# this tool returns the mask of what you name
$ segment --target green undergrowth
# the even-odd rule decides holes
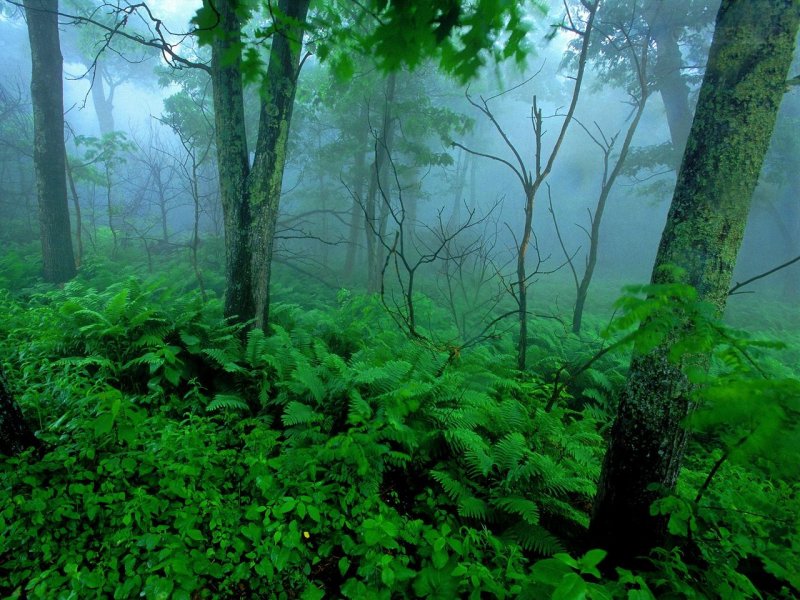
[[[697,561],[667,551],[655,554],[650,571],[601,573],[605,552],[582,547],[616,394],[624,381],[627,345],[582,369],[580,365],[651,315],[654,304],[641,299],[642,289],[631,290],[620,308],[625,316],[611,330],[591,316],[584,338],[568,335],[557,321],[539,321],[531,345],[531,370],[522,377],[513,370],[513,336],[490,340],[456,356],[413,343],[399,332],[376,299],[347,292],[318,307],[289,301],[291,289],[278,287],[270,335],[226,324],[217,298],[204,301],[183,282],[168,286],[146,276],[113,280],[101,263],[58,291],[27,287],[23,297],[0,291],[0,354],[16,395],[45,448],[0,461],[0,593],[11,598],[130,598],[551,598],[758,597],[760,590],[785,598],[798,583],[797,483],[787,472],[798,450],[796,384],[774,348],[729,331],[704,330],[689,346],[717,348],[714,378],[704,382],[701,409],[691,424],[700,437],[678,492],[653,508],[671,515],[670,531],[692,541],[701,556]],[[753,356],[773,375],[778,384],[766,385],[750,372]],[[688,293],[670,288],[667,295],[692,305]],[[714,479],[704,482],[715,462],[721,462]],[[568,382],[552,402],[559,381]],[[754,398],[762,409],[754,416]]]

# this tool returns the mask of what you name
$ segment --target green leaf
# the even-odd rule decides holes
[[[200,541],[204,540],[204,537],[201,532],[197,529],[190,529],[186,531],[186,535],[191,539],[196,541]]]
[[[348,557],[344,556],[338,560],[338,566],[341,576],[344,576],[348,570],[350,566],[350,561]]]
[[[109,433],[113,426],[115,418],[111,412],[105,412],[97,417],[94,422],[94,432],[96,436],[104,435]]]
[[[536,562],[533,566],[531,572],[535,580],[549,585],[556,586],[560,584],[563,579],[571,570],[566,564],[561,561],[556,559],[548,558]]]
[[[552,600],[583,600],[586,598],[587,590],[586,582],[576,573],[568,573],[563,579],[553,593]]]

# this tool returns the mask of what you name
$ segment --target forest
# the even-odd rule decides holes
[[[0,599],[298,599],[787,599],[800,598],[800,65],[797,0],[0,0],[0,520]]]

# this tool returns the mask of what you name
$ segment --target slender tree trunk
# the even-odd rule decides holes
[[[367,176],[366,169],[366,156],[368,144],[369,128],[367,107],[365,103],[360,113],[359,124],[361,128],[356,140],[357,146],[354,162],[352,187],[353,185],[353,201],[350,218],[349,239],[345,261],[344,272],[346,280],[352,279],[358,246],[358,238],[363,220],[363,211],[360,203],[364,201],[363,194],[365,181]]]
[[[524,211],[525,216],[523,234],[517,254],[517,291],[519,330],[517,350],[517,367],[519,371],[524,371],[526,367],[528,340],[528,293],[528,279],[526,267],[527,252],[529,248],[533,232],[532,226],[536,192],[536,188],[532,185],[526,185],[525,193],[526,197]],[[538,117],[541,125],[541,112]]]
[[[253,321],[258,328],[266,328],[268,323],[270,278],[275,229],[277,220],[290,125],[298,75],[304,23],[310,0],[279,0],[277,13],[287,18],[277,24],[271,47],[268,68],[261,91],[262,95],[258,134],[252,170],[249,165],[244,117],[241,48],[241,25],[236,14],[236,1],[220,0],[212,4],[219,17],[219,33],[213,41],[211,73],[215,107],[215,130],[220,178],[220,188],[225,224],[226,266],[226,292],[225,315],[241,322]]]
[[[745,0],[723,0],[717,18],[717,23],[695,117],[679,173],[674,196],[653,269],[652,280],[655,284],[673,281],[666,265],[675,265],[685,270],[685,281],[698,289],[699,298],[712,303],[722,314],[755,188],[783,94],[800,18],[800,4],[793,0],[758,3]],[[607,548],[618,563],[628,561],[665,542],[667,521],[649,515],[650,505],[665,491],[673,490],[681,467],[687,436],[682,422],[692,410],[689,386],[679,365],[668,361],[666,345],[634,357],[618,410],[600,480],[590,532],[593,542]],[[674,333],[691,324],[676,322]]]
[[[198,183],[198,166],[196,157],[192,154],[190,157],[191,161],[191,179],[190,184],[193,203],[193,232],[191,242],[191,261],[203,302],[207,300],[207,295],[203,276],[199,266],[198,255],[198,250],[200,242],[199,234],[200,216],[200,193]]]
[[[578,334],[581,330],[583,313],[596,266],[599,252],[600,229],[607,201],[615,183],[623,167],[635,133],[645,108],[648,96],[646,78],[646,49],[640,64],[641,74],[640,80],[643,84],[640,89],[641,95],[635,115],[629,126],[618,157],[614,166],[609,174],[608,170],[609,154],[612,149],[611,145],[606,149],[604,159],[604,172],[600,193],[594,214],[591,221],[590,238],[590,245],[584,273],[578,286],[576,301],[573,314],[572,327],[573,333]]]
[[[461,208],[465,201],[463,194],[467,178],[467,174],[470,164],[470,155],[460,149],[456,165],[455,180],[455,184],[453,196],[453,205],[450,216],[448,220],[448,229],[453,229],[458,227],[461,219]]]
[[[18,405],[13,397],[2,367],[0,365],[0,455],[13,456],[30,447],[39,447],[41,444],[25,421]]]
[[[279,0],[278,5],[281,14],[287,16],[287,22],[281,23],[273,38],[267,72],[262,91],[262,102],[257,143],[253,169],[248,179],[249,197],[253,218],[250,237],[252,290],[255,303],[255,326],[266,329],[268,322],[271,268],[275,232],[279,208],[290,127],[299,72],[302,41],[304,33],[302,25],[306,18],[310,0]]]
[[[97,59],[94,78],[92,82],[91,93],[101,137],[114,131],[115,125],[113,114],[113,105],[114,87],[109,87],[108,95],[106,94],[105,77],[105,66],[102,58]]]
[[[107,162],[105,168],[105,180],[106,202],[108,225],[112,235],[113,243],[112,256],[116,257],[118,249],[118,237],[114,225],[114,217],[113,219],[114,208],[112,200],[112,189],[111,169]]]
[[[153,166],[152,169],[158,195],[158,200],[160,215],[162,241],[165,245],[169,243],[169,236],[167,200],[164,181],[162,175],[161,168],[158,166]]]
[[[389,201],[387,187],[384,177],[391,150],[393,139],[393,123],[392,110],[396,92],[396,85],[397,75],[395,71],[388,76],[385,98],[384,110],[380,136],[376,143],[375,159],[370,179],[366,202],[366,215],[367,225],[366,229],[367,243],[367,288],[369,292],[374,293],[380,289],[380,284],[382,264],[380,246],[377,242],[376,233],[380,234],[382,227],[383,219],[377,216],[378,195],[387,194],[384,204]]]
[[[82,231],[82,220],[80,202],[71,167],[67,157],[65,163],[68,182],[72,198],[76,221],[75,234],[77,248],[77,252],[75,261],[76,267],[80,267],[83,254]]]
[[[40,233],[42,249],[44,279],[49,282],[60,283],[75,277],[76,271],[72,243],[67,195],[63,103],[63,76],[57,16],[58,0],[24,0],[31,49],[32,65],[31,94],[34,120],[34,160],[39,207]]]
[[[665,109],[675,158],[676,167],[683,153],[692,123],[692,114],[689,104],[689,87],[681,72],[683,62],[678,41],[678,27],[670,21],[672,8],[666,0],[658,0],[651,3],[645,15],[650,26],[650,34],[656,44],[657,56],[653,72]]]

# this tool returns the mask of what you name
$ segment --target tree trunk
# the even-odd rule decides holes
[[[31,49],[32,67],[31,92],[34,123],[34,160],[39,208],[40,232],[43,260],[43,275],[46,282],[61,283],[75,277],[76,271],[71,236],[67,192],[63,105],[63,76],[57,17],[58,0],[24,0]]]
[[[380,137],[376,142],[375,158],[369,184],[365,208],[367,224],[366,228],[367,244],[367,290],[371,293],[376,293],[380,290],[381,272],[383,264],[381,258],[381,246],[378,241],[382,228],[381,223],[382,219],[377,214],[378,195],[385,195],[384,204],[389,201],[387,184],[384,180],[384,175],[389,158],[393,141],[392,110],[396,92],[396,71],[388,75],[386,90],[383,116]]]
[[[91,91],[93,103],[99,127],[101,137],[107,135],[115,130],[115,124],[113,114],[113,105],[114,87],[110,85],[108,95],[106,95],[105,84],[105,67],[102,58],[98,58],[96,64],[94,77],[92,82]]]
[[[266,329],[268,323],[271,268],[275,232],[279,208],[289,133],[299,72],[301,47],[304,31],[301,23],[305,22],[310,0],[278,0],[279,12],[288,19],[276,31],[273,38],[267,72],[262,89],[262,101],[254,164],[248,180],[248,188],[252,219],[250,237],[252,290],[255,307],[255,326]]]
[[[658,0],[649,4],[644,13],[650,27],[650,35],[656,45],[656,59],[653,71],[657,88],[664,104],[674,155],[674,164],[676,168],[683,153],[692,123],[692,114],[689,104],[689,87],[681,72],[683,62],[680,48],[678,43],[679,29],[684,25],[673,22],[672,9],[666,1]]]
[[[364,104],[360,113],[359,124],[361,129],[356,138],[357,149],[355,154],[353,171],[352,192],[354,197],[351,210],[347,252],[345,260],[344,275],[346,280],[351,281],[355,265],[358,246],[358,238],[363,220],[363,212],[360,203],[364,201],[363,197],[364,185],[366,178],[366,159],[369,131],[368,106]]]
[[[240,50],[241,40],[241,28],[232,0],[221,0],[213,3],[219,14],[219,32],[212,43],[212,55],[211,74],[214,104],[215,134],[221,203],[223,210],[225,245],[225,270],[226,284],[224,312],[226,317],[245,322],[255,316],[255,305],[251,290],[249,232],[251,218],[245,184],[249,171],[249,164],[246,137]]]
[[[75,261],[76,267],[80,267],[83,255],[82,230],[82,221],[80,201],[69,160],[67,157],[65,163],[67,178],[72,198],[76,221],[75,234],[77,249],[76,259]]]
[[[800,4],[793,0],[758,3],[742,0],[722,0],[704,81],[667,221],[653,269],[652,283],[665,283],[673,280],[665,265],[675,265],[685,270],[685,281],[697,288],[701,300],[709,301],[722,313],[756,184],[782,98],[800,19]],[[634,356],[602,470],[590,532],[594,542],[608,549],[617,562],[625,562],[666,541],[666,520],[649,515],[650,505],[665,491],[673,490],[680,471],[687,438],[682,422],[693,409],[689,401],[689,386],[679,365],[669,362],[665,345],[648,353]],[[676,322],[674,332],[689,325]],[[660,486],[659,490],[647,489],[653,484]]]
[[[618,157],[609,175],[608,169],[610,153],[612,149],[613,143],[605,149],[604,158],[604,170],[600,193],[594,214],[591,219],[590,240],[590,245],[583,276],[578,286],[575,305],[573,313],[572,328],[573,333],[579,334],[581,330],[583,313],[596,266],[599,252],[600,229],[607,201],[617,178],[621,172],[630,149],[632,141],[644,111],[648,97],[646,78],[646,51],[639,65],[641,70],[640,80],[643,84],[640,89],[641,94],[634,117],[629,126]]]
[[[225,315],[241,322],[254,321],[257,327],[266,328],[268,321],[269,287],[275,227],[278,213],[289,131],[295,95],[303,33],[302,24],[305,20],[310,0],[280,0],[278,9],[288,22],[279,23],[272,42],[268,68],[263,84],[259,128],[253,167],[249,165],[244,114],[241,48],[241,27],[233,0],[215,1],[213,7],[219,16],[219,32],[212,43],[212,61],[211,72],[215,109],[215,129],[221,197],[225,222],[226,278]]]
[[[2,367],[0,365],[0,455],[13,456],[31,447],[39,447],[41,444],[25,421],[18,405],[12,395]]]

